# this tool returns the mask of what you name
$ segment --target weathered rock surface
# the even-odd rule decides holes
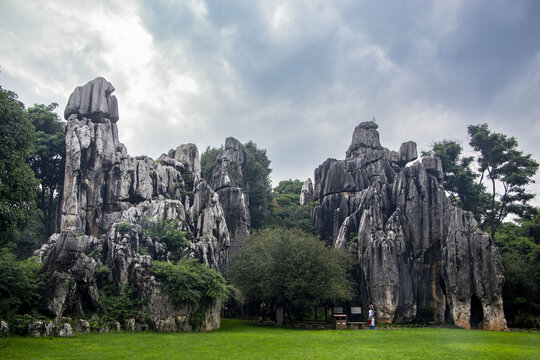
[[[77,322],[77,324],[75,330],[76,332],[82,334],[86,334],[90,332],[90,325],[88,321],[83,319],[79,319]]]
[[[301,189],[300,200],[300,205],[305,205],[312,201],[313,195],[313,186],[312,182],[310,178],[308,178],[304,183]]]
[[[130,157],[118,137],[116,99],[112,99],[110,93],[115,89],[101,77],[74,91],[66,108],[66,160],[64,194],[62,201],[61,233],[53,235],[37,253],[43,264],[43,270],[50,274],[41,306],[42,312],[57,318],[65,314],[82,316],[103,310],[98,290],[97,271],[105,272],[106,280],[114,285],[117,295],[121,295],[127,285],[133,287],[147,302],[143,310],[150,314],[151,328],[161,331],[188,331],[195,330],[190,324],[191,308],[178,309],[173,304],[165,288],[149,271],[152,260],[167,261],[171,255],[166,243],[150,237],[147,231],[151,223],[172,220],[177,228],[185,232],[189,245],[176,255],[198,259],[210,267],[223,272],[227,265],[230,238],[219,196],[200,176],[199,152],[194,144],[185,144],[164,154],[156,161],[146,156]],[[212,307],[206,314],[209,322],[202,325],[202,331],[219,327],[219,321],[213,318],[215,311]]]
[[[56,336],[66,338],[75,336],[74,335],[73,330],[70,324],[66,323],[56,327],[55,332]]]
[[[229,249],[229,254],[233,255],[237,248],[237,238],[249,235],[250,226],[249,197],[242,187],[245,167],[249,160],[248,154],[244,150],[242,144],[236,139],[230,137],[225,140],[224,150],[217,157],[216,164],[212,170],[212,178],[210,182],[211,188],[219,194],[219,201],[222,205],[225,219],[231,238],[231,245]]]
[[[48,337],[54,335],[55,335],[55,331],[56,327],[55,326],[52,322],[44,321],[32,321],[28,326],[28,334],[34,337]]]
[[[101,76],[83,86],[77,87],[71,95],[66,106],[64,114],[65,118],[67,119],[74,114],[80,117],[92,118],[94,121],[98,122],[105,117],[113,122],[119,121],[117,97],[111,95],[115,88]]]
[[[429,313],[435,322],[454,321],[456,325],[465,328],[478,325],[482,329],[504,330],[506,326],[502,304],[503,267],[498,250],[487,234],[480,231],[472,215],[452,205],[445,195],[442,185],[443,178],[441,161],[437,158],[426,158],[407,167],[405,165],[416,158],[416,145],[411,142],[404,143],[398,153],[381,147],[376,123],[362,123],[355,129],[351,145],[347,151],[345,160],[328,159],[315,170],[314,200],[321,202],[312,213],[315,228],[322,237],[338,248],[348,248],[356,255],[357,267],[356,278],[360,292],[357,297],[365,308],[370,303],[376,304],[379,321],[388,322],[414,320]]]
[[[8,324],[4,321],[0,321],[0,337],[7,337],[9,333],[9,328]]]

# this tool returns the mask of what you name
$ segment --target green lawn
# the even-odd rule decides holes
[[[0,359],[188,359],[403,359],[540,359],[540,333],[510,332],[470,331],[454,329],[437,329],[361,330],[298,330],[261,327],[238,320],[223,320],[221,330],[208,333],[118,333],[79,335],[71,339],[51,338],[10,337],[0,339]]]

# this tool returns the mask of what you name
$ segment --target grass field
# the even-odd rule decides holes
[[[81,335],[69,339],[53,338],[8,337],[0,339],[0,359],[224,359],[433,359],[540,359],[540,334],[521,332],[497,332],[470,330],[421,328],[417,329],[382,330],[298,330],[261,327],[238,320],[224,320],[220,330],[208,333],[116,333]]]

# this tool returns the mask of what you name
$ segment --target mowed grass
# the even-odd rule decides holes
[[[128,333],[124,332],[116,333],[81,335],[69,339],[53,338],[10,337],[0,339],[0,359],[357,359],[361,358],[372,359],[540,359],[540,334],[521,332],[499,332],[451,329],[437,329],[361,330],[299,330],[262,327],[239,320],[224,319],[220,330],[207,333]]]

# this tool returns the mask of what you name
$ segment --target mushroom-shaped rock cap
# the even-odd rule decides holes
[[[79,117],[91,118],[94,122],[100,122],[104,118],[110,119],[113,123],[119,120],[118,111],[118,105],[116,97],[110,95],[115,89],[112,84],[101,77],[99,77],[94,80],[90,81],[86,85],[77,87],[71,95],[66,106],[64,116],[67,121],[71,115],[75,114]]]

